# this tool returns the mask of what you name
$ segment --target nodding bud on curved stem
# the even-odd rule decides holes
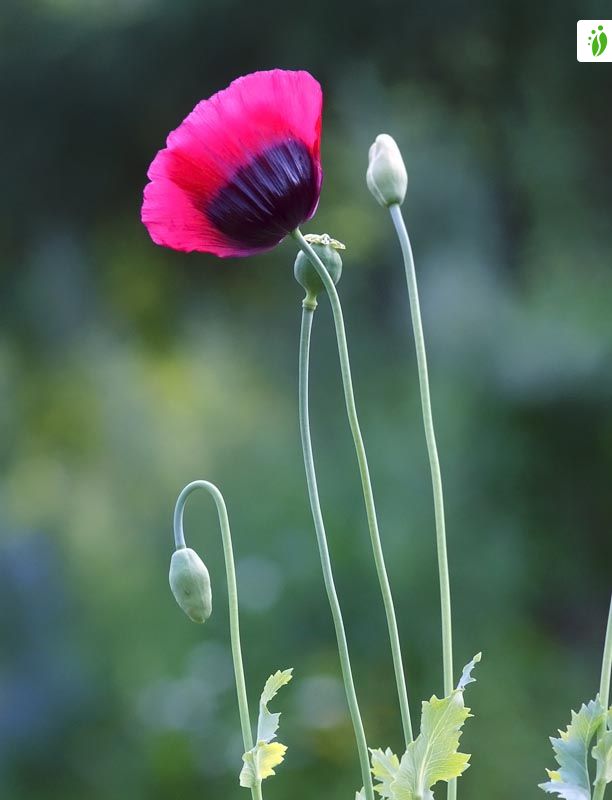
[[[370,148],[369,153],[369,163],[366,175],[366,179],[369,190],[380,204],[385,207],[402,203],[406,195],[408,180],[406,168],[400,151],[394,139],[389,134],[379,134]]]
[[[172,592],[178,604],[191,620],[197,623],[204,623],[210,616],[212,612],[212,596],[209,572],[204,563],[193,549],[184,547],[175,551],[172,556],[169,575],[169,581]]]
[[[220,526],[226,570],[231,645],[242,733],[245,752],[253,749],[253,736],[251,727],[241,650],[237,584],[229,520],[226,505],[220,490],[211,482],[204,480],[195,480],[184,487],[176,501],[173,523],[175,547],[170,569],[170,584],[174,595],[179,605],[192,620],[202,623],[211,615],[211,597],[210,580],[207,568],[196,553],[186,545],[183,527],[183,519],[185,504],[191,493],[198,489],[203,489],[211,496],[216,505]],[[252,790],[253,800],[261,800],[260,786]]]

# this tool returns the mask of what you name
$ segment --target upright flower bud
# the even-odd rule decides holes
[[[326,234],[319,235],[315,234],[308,234],[304,238],[311,246],[326,268],[335,284],[339,281],[342,271],[342,261],[339,251],[344,250],[345,245]],[[298,251],[294,266],[294,274],[296,279],[313,300],[324,291],[324,285],[314,265],[303,251]]]
[[[172,556],[169,575],[170,587],[178,604],[191,620],[198,623],[203,623],[210,617],[212,610],[212,597],[209,573],[205,565],[195,551],[189,548],[182,548],[175,551]]]
[[[408,181],[407,172],[399,149],[394,139],[389,134],[379,134],[370,148],[369,153],[369,164],[366,175],[367,184],[370,191],[378,202],[385,207],[395,204],[402,204],[406,194]]]

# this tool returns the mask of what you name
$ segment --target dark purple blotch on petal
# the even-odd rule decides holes
[[[317,171],[310,152],[305,144],[294,139],[270,147],[237,170],[229,182],[213,196],[205,208],[206,215],[219,231],[241,245],[256,247],[272,247],[312,215],[317,202],[319,191]]]

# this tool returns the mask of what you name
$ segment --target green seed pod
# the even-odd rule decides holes
[[[175,551],[172,556],[169,575],[170,587],[178,604],[191,620],[198,623],[203,623],[210,617],[212,610],[212,597],[209,573],[205,565],[195,551],[189,548],[182,548]]]
[[[309,234],[304,237],[314,250],[325,266],[335,284],[339,281],[342,271],[342,261],[339,251],[345,249],[345,245],[326,234],[319,235]],[[304,252],[300,251],[297,255],[294,266],[294,274],[296,279],[311,298],[316,298],[325,288],[315,267]]]
[[[387,134],[380,134],[370,148],[369,153],[369,164],[366,175],[366,179],[369,190],[381,205],[387,207],[394,204],[402,204],[406,194],[408,181],[407,172],[399,149],[394,139]]]

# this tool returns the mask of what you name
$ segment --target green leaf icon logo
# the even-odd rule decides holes
[[[608,41],[607,36],[602,25],[599,25],[597,31],[593,29],[589,38],[589,42],[591,45],[593,56],[598,57],[602,55],[606,49]]]
[[[606,33],[603,30],[599,35],[599,42],[600,44],[599,51],[597,54],[598,56],[603,54],[607,46],[608,41]]]

